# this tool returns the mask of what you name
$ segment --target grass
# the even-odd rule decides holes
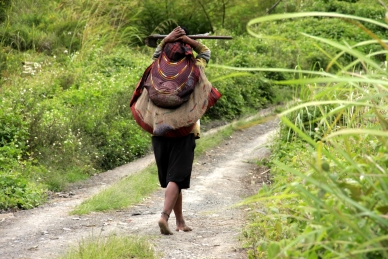
[[[60,257],[60,259],[102,259],[125,258],[147,259],[151,259],[155,258],[154,251],[151,244],[145,238],[141,238],[133,236],[122,236],[110,235],[107,237],[103,237],[93,238],[93,237],[82,240],[79,244],[78,247],[74,247],[68,252],[63,256]]]
[[[70,213],[79,215],[87,214],[93,211],[106,211],[128,207],[139,202],[156,190],[158,188],[157,169],[155,164],[152,164],[140,172],[139,172],[124,179],[102,191],[96,195],[82,203]],[[112,236],[106,237],[90,238],[81,242],[78,247],[72,249],[59,259],[78,259],[137,258],[139,259],[144,258],[150,259],[155,258],[153,251],[146,239],[142,238],[110,235]],[[235,130],[240,130],[273,119],[272,115],[264,118],[257,118],[251,121],[242,121],[235,124],[237,126],[228,126],[215,133],[209,134],[204,134],[198,142],[195,152],[195,157],[199,156],[209,149],[220,144],[224,140],[230,137]]]
[[[195,151],[195,157],[198,157],[211,148],[216,146],[224,140],[230,137],[230,136],[234,131],[235,130],[233,126],[228,126],[224,128],[215,133],[210,134],[208,135],[202,134],[201,138],[200,139],[196,141],[197,145]]]
[[[89,199],[85,200],[70,213],[80,215],[87,214],[93,211],[106,211],[125,208],[135,204],[141,201],[146,197],[159,188],[156,165],[152,164],[143,170],[126,178],[107,188]],[[195,150],[195,157],[198,157],[207,150],[220,144],[224,140],[230,137],[233,132],[240,129],[247,128],[242,125],[252,126],[269,120],[274,117],[269,117],[255,120],[253,124],[252,120],[248,122],[244,121],[238,123],[237,126],[228,126],[218,131],[218,132],[203,136],[197,141],[197,146]]]
[[[235,127],[237,130],[241,130],[252,127],[259,124],[262,124],[271,120],[275,119],[276,117],[274,114],[273,116],[269,116],[262,118],[254,118],[250,120],[246,121],[240,121],[237,123],[236,123]]]
[[[71,213],[80,215],[87,214],[93,211],[106,211],[125,208],[138,203],[158,188],[158,182],[156,165],[154,164],[133,175],[129,176],[109,187],[77,206]]]
[[[61,1],[25,0],[8,1],[11,7],[4,10],[4,25],[0,30],[0,110],[5,111],[12,111],[12,116],[0,112],[0,139],[6,138],[5,148],[0,153],[7,159],[11,159],[14,165],[11,169],[9,161],[5,164],[14,174],[18,173],[32,183],[38,182],[42,191],[64,191],[68,184],[130,162],[148,152],[150,138],[134,123],[128,104],[134,89],[145,68],[150,64],[154,49],[143,46],[143,38],[151,31],[145,30],[144,22],[148,19],[142,14],[144,1],[131,1],[105,0],[96,2],[88,0]],[[253,77],[246,81],[239,80],[238,87],[232,87],[235,91],[226,90],[231,86],[236,85],[234,75],[222,80],[224,73],[215,70],[209,66],[209,75],[216,82],[215,86],[224,94],[219,103],[212,109],[214,118],[228,120],[244,115],[246,111],[256,110],[271,102],[267,95],[273,96],[263,83],[258,92]],[[230,55],[223,51],[224,47],[219,46],[212,40],[207,43],[212,49],[221,51],[212,62],[222,63],[224,59],[230,60]],[[243,43],[246,47],[247,42],[239,40],[227,44],[237,43],[236,49]],[[250,88],[249,94],[241,96],[241,90]],[[7,171],[0,168],[0,175]],[[169,31],[157,31],[163,34]],[[239,102],[228,101],[231,98]],[[10,193],[9,199],[14,199]],[[223,31],[227,35],[231,32]]]
[[[301,76],[292,80],[284,81],[272,81],[276,84],[300,87],[299,102],[279,114],[281,120],[280,133],[272,142],[272,154],[269,163],[274,184],[262,188],[257,195],[249,198],[243,203],[252,205],[251,221],[243,231],[249,249],[249,258],[334,258],[379,259],[388,258],[388,223],[387,219],[388,207],[388,158],[387,154],[388,140],[388,94],[387,71],[376,61],[370,58],[373,54],[360,52],[352,46],[323,38],[302,34],[307,38],[317,40],[317,51],[323,51],[324,46],[329,45],[338,49],[338,55],[332,58],[331,66],[335,66],[338,71],[335,75],[325,72],[303,71]],[[248,25],[248,30],[253,36],[262,37],[256,32],[257,24],[267,21],[272,21],[309,16],[336,17],[352,20],[354,25],[362,27],[357,21],[369,22],[387,29],[386,24],[363,18],[331,13],[301,13],[303,14],[271,15],[252,20]],[[334,61],[339,57],[346,54],[354,57],[354,62],[348,65],[341,66]],[[370,35],[386,49],[383,53],[388,56],[387,48],[372,32],[364,29]],[[355,72],[355,67],[361,64],[363,68],[363,73]]]

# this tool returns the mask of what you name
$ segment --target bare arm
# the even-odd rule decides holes
[[[180,40],[184,43],[189,45],[194,49],[196,49],[197,48],[199,43],[195,40],[190,38],[185,35],[181,37]]]
[[[209,62],[210,56],[210,50],[204,45],[193,39],[186,36],[185,31],[179,26],[178,26],[169,34],[163,39],[156,49],[153,56],[153,60],[159,57],[162,51],[165,44],[173,42],[180,41],[191,46],[199,55],[197,57],[197,61],[203,66],[207,66],[205,65]]]
[[[186,35],[184,30],[179,26],[178,26],[163,39],[164,43],[169,43],[178,41],[182,40],[182,37]]]
[[[157,47],[154,53],[153,58],[154,59],[158,58],[160,55],[162,51],[165,44],[168,43],[179,41],[181,41],[183,36],[185,36],[185,31],[179,26],[178,26],[163,39]]]

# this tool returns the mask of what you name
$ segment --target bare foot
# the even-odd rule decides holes
[[[185,223],[184,221],[180,221],[179,223],[178,221],[176,222],[177,226],[176,231],[182,231],[187,232],[192,231],[192,228],[188,227]]]
[[[162,218],[160,218],[158,222],[158,226],[159,224],[161,234],[166,235],[173,235],[173,234],[170,230],[168,226],[168,224],[166,220]]]

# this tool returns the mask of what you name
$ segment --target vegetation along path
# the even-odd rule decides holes
[[[149,155],[134,162],[104,173],[97,175],[81,186],[68,193],[59,194],[47,204],[36,209],[1,215],[0,222],[0,258],[8,259],[17,258],[57,258],[71,246],[76,246],[83,238],[106,235],[112,233],[123,235],[138,235],[150,238],[158,258],[247,258],[240,238],[247,208],[232,206],[242,201],[246,197],[257,192],[263,182],[268,181],[267,172],[263,171],[254,161],[268,156],[269,151],[264,145],[276,129],[278,121],[272,120],[233,133],[228,139],[194,160],[191,189],[185,190],[183,204],[187,224],[193,228],[192,232],[176,232],[171,236],[160,235],[157,223],[163,203],[164,192],[161,188],[138,205],[125,209],[102,213],[102,212],[79,216],[68,214],[74,207],[89,197],[122,178],[139,171],[153,162],[153,154]],[[172,212],[170,223],[174,227],[175,219]]]

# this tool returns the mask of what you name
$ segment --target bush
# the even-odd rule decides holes
[[[20,113],[22,108],[17,106],[12,105],[9,101],[4,100],[0,105],[0,170],[6,170],[10,169],[13,165],[27,156],[29,134],[28,129],[28,121],[25,121],[23,117]]]
[[[369,39],[365,32],[343,20],[312,18],[271,22],[255,27],[260,34],[270,36],[276,35],[285,40],[267,38],[257,39],[243,33],[246,29],[243,21],[257,15],[257,10],[264,12],[253,0],[238,6],[227,6],[225,21],[215,9],[207,9],[210,21],[200,7],[189,17],[184,11],[176,13],[166,21],[160,10],[161,3],[154,0],[125,2],[113,0],[96,2],[90,1],[29,1],[15,0],[7,10],[7,19],[0,29],[1,42],[0,69],[2,73],[0,124],[2,169],[12,172],[19,172],[30,181],[40,178],[53,190],[62,190],[67,183],[128,162],[148,152],[150,143],[149,135],[142,131],[134,122],[128,105],[134,88],[146,67],[150,64],[153,49],[142,47],[127,48],[130,44],[142,42],[142,37],[150,32],[167,33],[180,22],[190,28],[192,33],[202,33],[213,28],[215,34],[236,35],[232,41],[202,40],[212,50],[212,58],[206,72],[209,79],[223,95],[215,107],[209,110],[204,119],[217,119],[228,121],[258,110],[274,102],[278,103],[291,98],[292,87],[275,86],[270,82],[291,79],[290,73],[268,70],[275,67],[313,69],[319,70],[327,67],[329,60],[328,56],[335,56],[339,51],[321,43],[321,52],[316,48],[317,40],[302,38],[299,32],[306,32],[312,35],[334,39],[352,44]],[[351,12],[360,12],[377,17],[382,11],[373,4],[363,10],[364,3],[349,9],[350,4],[333,1],[302,1],[296,1],[295,4],[281,3],[275,12],[294,11],[310,3],[308,9],[331,6]],[[236,68],[261,68],[269,71],[251,72],[236,76],[234,71],[212,66],[214,64],[232,66]],[[22,62],[32,62],[40,68],[33,73],[25,73]],[[376,52],[382,49],[377,44],[357,47],[364,52]],[[36,171],[19,167],[27,161],[40,168]],[[354,60],[350,55],[343,55],[338,61],[340,65]],[[317,109],[309,112],[317,120],[322,116]],[[318,123],[305,130],[309,133],[323,125]],[[176,8],[192,3],[174,1]],[[211,1],[203,4],[208,8],[217,1]],[[384,36],[385,31],[377,31],[377,36]],[[146,6],[151,8],[140,10],[138,6]],[[386,58],[381,53],[376,59]],[[305,123],[306,118],[302,117],[300,122]],[[314,135],[318,140],[322,135]]]
[[[28,180],[18,173],[5,173],[0,171],[0,210],[12,209],[29,209],[37,206],[41,204],[45,201],[46,197],[44,189],[32,183]]]
[[[11,0],[0,0],[0,23],[4,22],[6,19],[6,14],[7,10],[10,6],[11,4]]]
[[[292,82],[299,85],[297,97],[303,103],[282,113],[280,117],[283,123],[280,132],[272,142],[272,155],[270,162],[273,184],[260,189],[259,193],[248,201],[253,205],[251,223],[244,233],[254,248],[250,251],[249,258],[387,258],[388,224],[385,218],[388,211],[387,178],[387,134],[388,124],[386,119],[387,111],[386,87],[375,82],[374,78],[385,78],[387,73],[376,61],[366,58],[368,53],[356,53],[354,58],[362,60],[365,71],[360,78],[355,66],[345,63],[346,70],[336,71],[329,76],[325,73],[307,73]],[[352,53],[350,45],[345,44],[338,48],[346,50],[350,57]],[[288,86],[291,82],[282,82]],[[331,81],[334,75],[336,82]],[[316,48],[322,48],[320,43]]]
[[[269,80],[281,80],[287,78],[286,73],[272,72],[255,72],[245,73],[243,77],[238,75],[231,77],[227,76],[236,72],[219,68],[214,68],[212,64],[217,63],[239,68],[260,68],[267,67],[271,68],[283,62],[271,56],[270,58],[267,52],[271,51],[275,52],[268,43],[251,37],[243,36],[230,41],[204,41],[212,52],[212,57],[210,63],[205,72],[209,79],[213,84],[223,95],[216,105],[209,110],[206,115],[206,119],[231,120],[243,115],[254,112],[270,104],[275,97],[275,91]],[[231,34],[223,30],[222,34]]]

